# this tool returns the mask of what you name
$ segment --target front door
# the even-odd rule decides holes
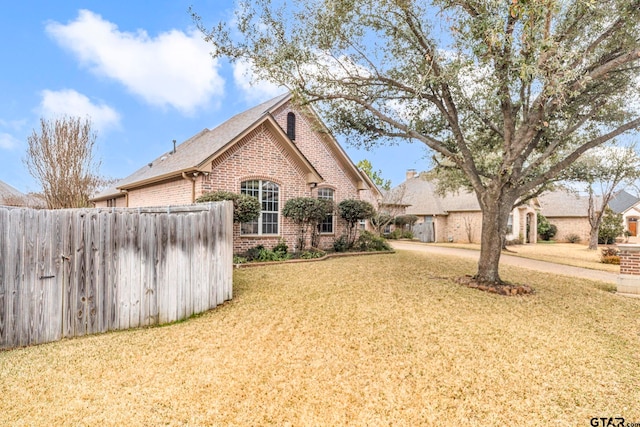
[[[628,218],[628,229],[630,236],[636,236],[637,234],[637,218]]]

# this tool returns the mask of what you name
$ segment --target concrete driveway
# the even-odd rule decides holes
[[[617,283],[618,274],[602,271],[583,268],[535,260],[514,256],[503,253],[501,257],[501,264],[506,264],[548,273],[582,278],[600,281],[610,283]],[[479,259],[479,251],[467,249],[436,246],[426,244],[418,242],[402,241],[388,241],[394,249],[403,250],[414,251],[467,258],[477,260]]]

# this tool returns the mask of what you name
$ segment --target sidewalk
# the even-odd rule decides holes
[[[618,274],[602,271],[583,268],[524,258],[510,255],[503,253],[500,259],[500,263],[534,270],[544,272],[601,281],[609,283],[617,283]],[[479,251],[472,250],[468,249],[434,246],[418,242],[400,241],[388,241],[395,250],[405,250],[439,254],[473,259],[477,261],[479,258]]]

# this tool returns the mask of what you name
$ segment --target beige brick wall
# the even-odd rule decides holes
[[[480,243],[482,220],[482,214],[479,212],[451,212],[446,218],[444,229],[443,241],[451,241],[459,243],[465,243],[469,242],[469,233],[471,238],[472,243]]]
[[[587,217],[546,217],[549,222],[557,227],[557,231],[556,236],[552,239],[561,242],[567,242],[567,237],[571,234],[577,234],[580,238],[582,243],[588,243],[589,239],[590,227]]]

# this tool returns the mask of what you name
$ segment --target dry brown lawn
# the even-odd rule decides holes
[[[459,286],[450,279],[474,271],[474,261],[399,251],[395,254],[337,259],[314,263],[277,265],[235,271],[235,300],[199,317],[168,326],[106,334],[0,353],[0,425],[226,425],[249,426],[272,425],[440,426],[445,425],[494,426],[589,425],[590,418],[624,416],[627,422],[640,422],[640,300],[616,296],[608,284],[547,275],[505,266],[502,276],[507,280],[532,284],[538,293],[525,297],[504,297]]]
[[[509,251],[503,252],[504,254],[517,256],[567,265],[585,268],[619,273],[619,265],[604,264],[600,262],[601,249],[594,251],[588,249],[588,245],[564,243],[539,243],[533,244],[508,246]],[[480,244],[450,243],[437,243],[438,246],[456,247],[476,250],[480,250]]]

